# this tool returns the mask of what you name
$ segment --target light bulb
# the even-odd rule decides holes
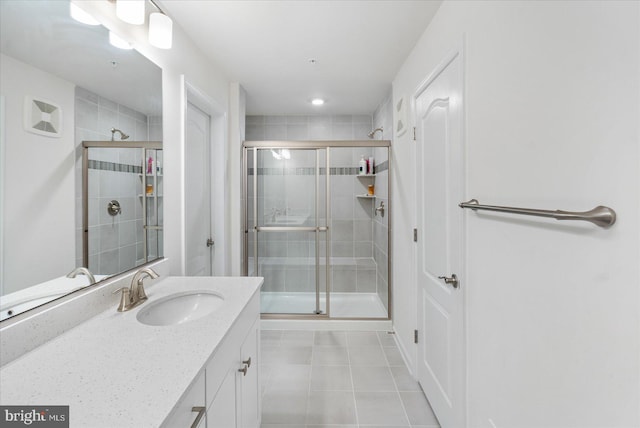
[[[312,100],[311,103],[316,106],[319,106],[324,104],[324,100],[320,98],[316,98]]]
[[[116,0],[116,14],[118,18],[127,23],[137,25],[145,24],[145,0]]]
[[[170,49],[172,46],[172,19],[162,13],[157,12],[150,14],[149,25],[149,32],[148,39],[150,44],[158,48],[165,49]]]

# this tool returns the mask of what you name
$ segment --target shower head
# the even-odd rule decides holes
[[[128,135],[124,133],[121,130],[114,128],[111,129],[112,137],[111,141],[114,141],[114,137],[116,132],[120,134],[120,138],[121,140],[125,140],[129,138],[129,135]]]
[[[368,134],[368,137],[371,139],[373,139],[375,134],[379,131],[382,135],[383,131],[383,128],[381,127],[375,129]]]

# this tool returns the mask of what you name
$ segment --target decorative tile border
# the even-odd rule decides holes
[[[92,160],[88,160],[88,168],[91,169],[109,171],[118,172],[133,173],[142,174],[142,167],[139,165],[130,165],[104,161]]]
[[[389,164],[388,160],[385,161],[377,165],[375,165],[375,173],[380,173],[389,169]]]

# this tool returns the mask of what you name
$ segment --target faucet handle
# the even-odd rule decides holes
[[[148,298],[145,292],[144,287],[143,278],[140,278],[137,283],[137,300],[141,302],[142,302],[148,299]]]
[[[122,293],[119,305],[117,309],[118,312],[123,312],[128,310],[131,304],[130,293],[130,289],[127,287],[121,287],[113,292],[112,294],[116,294],[120,292],[122,292]]]

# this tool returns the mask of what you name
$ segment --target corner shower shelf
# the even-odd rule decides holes
[[[158,197],[160,198],[164,196],[162,195],[150,194],[146,194],[147,199],[148,198]],[[138,193],[138,198],[142,198],[143,195],[139,194]]]
[[[357,198],[368,199],[375,199],[376,197],[376,195],[356,195]]]

